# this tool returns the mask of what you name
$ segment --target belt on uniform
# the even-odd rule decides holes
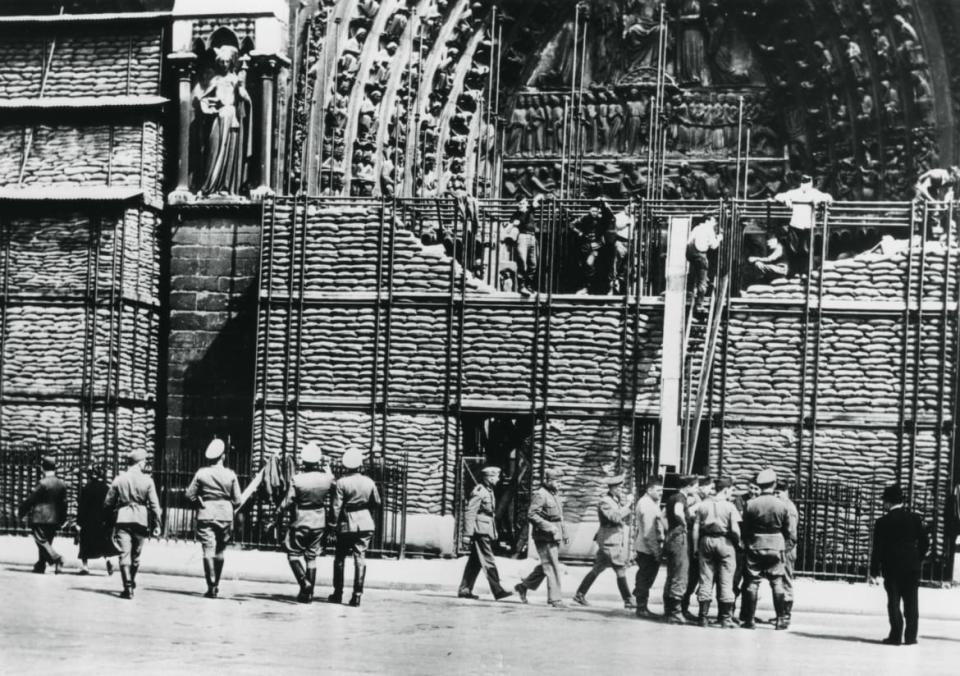
[[[722,532],[707,532],[703,534],[706,537],[726,537],[727,535],[726,533]]]
[[[351,512],[368,511],[368,505],[364,504],[348,504],[343,506],[343,511],[347,512]]]
[[[542,518],[547,521],[554,522],[560,522],[562,521],[562,517],[554,517],[541,515],[541,519]]]

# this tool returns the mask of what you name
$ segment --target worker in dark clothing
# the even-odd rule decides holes
[[[516,257],[518,265],[518,291],[525,295],[530,295],[538,286],[537,275],[540,255],[538,237],[539,231],[535,212],[542,202],[542,195],[538,195],[531,201],[524,198],[519,201],[515,210],[510,218],[509,227],[517,230],[516,249]]]
[[[56,462],[53,457],[45,456],[41,459],[41,469],[44,475],[33,491],[19,507],[19,516],[29,518],[32,535],[38,550],[38,559],[33,568],[33,572],[43,574],[48,564],[54,565],[56,575],[62,572],[63,558],[52,546],[55,535],[67,518],[67,484],[56,475]]]
[[[776,629],[783,630],[789,627],[789,614],[793,608],[788,608],[784,594],[785,552],[796,543],[796,524],[791,522],[787,506],[774,493],[777,480],[776,473],[769,468],[758,473],[757,481],[761,494],[748,502],[743,518],[743,540],[746,547],[746,566],[745,573],[747,585],[743,595],[742,608],[743,628],[753,629],[760,579],[765,577],[771,585],[777,618]]]
[[[604,279],[597,272],[601,260],[601,256],[609,237],[611,246],[613,242],[611,233],[616,234],[616,225],[615,216],[605,200],[597,200],[586,213],[571,222],[569,226],[570,231],[574,234],[578,253],[579,276],[577,294],[587,293],[598,294],[604,293],[603,287]]]
[[[688,526],[690,515],[688,500],[697,490],[698,479],[695,475],[681,476],[679,490],[667,500],[666,507],[667,532],[663,551],[663,555],[667,565],[667,576],[664,588],[664,614],[666,622],[670,624],[686,624],[681,612],[682,598],[688,584],[690,560]]]
[[[106,481],[106,467],[101,462],[87,470],[88,480],[81,489],[78,497],[76,522],[78,531],[77,540],[79,547],[78,557],[81,561],[80,575],[89,575],[88,560],[104,557],[107,572],[112,575],[113,567],[110,558],[117,554],[112,541],[112,516],[103,506],[109,487]]]
[[[883,505],[888,512],[877,520],[874,531],[874,538],[870,569],[870,582],[876,585],[878,576],[882,576],[887,598],[887,607],[890,630],[889,634],[882,642],[889,645],[912,645],[917,643],[918,627],[918,592],[922,561],[929,549],[929,536],[920,516],[905,508],[903,492],[898,485],[886,487],[882,495]]]

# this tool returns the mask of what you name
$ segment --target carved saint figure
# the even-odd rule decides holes
[[[214,194],[238,194],[245,180],[248,161],[252,154],[251,113],[252,103],[241,76],[236,72],[239,58],[238,49],[230,44],[214,48],[214,73],[207,82],[198,84],[193,97],[201,133],[201,155],[203,159],[203,171],[200,192],[205,195]]]
[[[700,0],[684,0],[681,6],[680,15],[680,35],[679,39],[680,57],[680,78],[682,82],[693,83],[698,85],[707,86],[711,85],[710,71],[707,66],[706,53],[705,33],[701,8]]]

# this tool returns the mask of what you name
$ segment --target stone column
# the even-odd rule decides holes
[[[260,119],[260,137],[259,160],[260,185],[249,193],[252,199],[259,200],[274,195],[273,176],[273,156],[275,89],[276,81],[280,69],[290,63],[283,57],[276,54],[253,52],[251,56],[253,69],[260,79],[261,86]]]
[[[178,144],[178,167],[176,188],[168,196],[168,204],[176,204],[192,201],[193,195],[190,190],[189,177],[190,140],[189,136],[192,104],[192,79],[197,58],[196,54],[189,52],[178,52],[168,55],[168,60],[178,80],[179,113]]]

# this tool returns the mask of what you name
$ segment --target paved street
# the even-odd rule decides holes
[[[293,585],[225,580],[220,600],[202,598],[203,579],[141,574],[135,601],[116,598],[120,582],[117,576],[35,575],[16,565],[0,567],[4,603],[0,607],[0,674],[60,673],[64,674],[111,673],[120,668],[138,675],[172,673],[189,668],[195,673],[290,673],[465,674],[586,673],[601,669],[606,673],[716,673],[837,674],[955,674],[960,660],[960,621],[921,621],[920,646],[892,648],[876,643],[886,630],[884,617],[795,613],[794,625],[790,632],[701,629],[637,620],[611,603],[597,603],[595,607],[555,610],[545,607],[543,593],[532,594],[528,607],[515,602],[464,601],[434,592],[370,591],[361,609],[317,603],[307,606],[292,602]],[[488,593],[482,581],[477,591]]]

